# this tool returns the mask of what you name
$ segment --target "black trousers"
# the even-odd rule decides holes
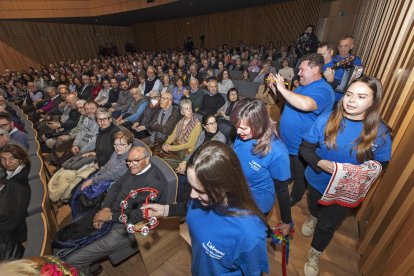
[[[334,204],[333,205],[325,206],[318,204],[318,200],[323,196],[315,189],[309,185],[309,194],[308,199],[311,215],[318,219],[316,227],[311,244],[313,248],[319,251],[324,251],[328,245],[332,238],[336,230],[341,224],[348,214],[349,215],[351,212],[351,208],[346,207]]]
[[[297,155],[290,155],[290,165],[292,178],[294,182],[292,188],[291,192],[290,197],[293,198],[294,202],[299,202],[302,198],[306,190],[307,186],[304,175],[304,172],[307,165],[306,162],[301,156]]]

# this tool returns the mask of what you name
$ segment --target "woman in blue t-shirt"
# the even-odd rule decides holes
[[[188,161],[187,174],[192,190],[190,196],[191,198],[187,204],[173,204],[167,205],[149,204],[144,207],[149,209],[149,216],[169,216],[186,215],[188,225],[191,238],[192,252],[192,275],[260,275],[264,272],[268,272],[268,262],[266,244],[266,226],[265,219],[252,197],[250,192],[239,161],[233,150],[225,144],[215,141],[210,141],[201,145],[193,154]]]
[[[309,204],[311,215],[302,227],[302,233],[306,236],[313,236],[309,257],[304,267],[305,275],[317,275],[319,271],[319,260],[322,253],[328,245],[335,231],[350,212],[351,208],[336,204],[324,206],[318,203],[330,181],[334,168],[334,162],[358,165],[370,160],[377,160],[384,169],[391,157],[391,141],[389,129],[382,121],[380,115],[380,110],[382,91],[381,83],[374,77],[363,77],[350,84],[344,96],[339,102],[335,110],[330,114],[322,115],[316,120],[300,146],[300,153],[309,165],[305,171],[305,177],[309,184]]]
[[[282,224],[282,231],[285,235],[289,233],[291,218],[291,211],[289,198],[288,185],[290,178],[290,164],[288,151],[285,145],[278,136],[276,130],[276,124],[269,116],[264,102],[257,99],[242,99],[235,106],[231,114],[231,121],[237,129],[237,137],[234,143],[234,149],[239,159],[248,182],[252,195],[263,214],[267,215],[271,210],[275,201],[275,190],[279,202]]]

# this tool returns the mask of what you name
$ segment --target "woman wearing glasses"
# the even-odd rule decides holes
[[[111,112],[103,108],[98,108],[96,115],[96,120],[99,127],[99,131],[96,139],[95,152],[84,153],[84,157],[91,156],[96,156],[99,168],[108,162],[114,150],[113,148],[107,145],[114,145],[114,134],[119,130],[118,126],[112,124],[112,116]]]
[[[114,151],[108,162],[103,166],[91,177],[83,182],[76,190],[71,202],[71,208],[75,218],[77,211],[82,211],[83,205],[78,202],[79,197],[85,197],[85,195],[90,199],[95,199],[104,194],[111,184],[123,175],[128,169],[124,160],[128,157],[128,153],[132,146],[134,135],[128,130],[116,132],[114,136],[114,144],[113,142]],[[98,200],[93,200],[97,203]]]

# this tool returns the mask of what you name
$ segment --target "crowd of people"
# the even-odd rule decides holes
[[[144,220],[142,208],[147,209],[154,216],[186,216],[192,241],[192,270],[194,275],[209,274],[259,275],[268,271],[266,240],[269,228],[266,219],[277,199],[281,220],[280,229],[283,235],[289,235],[294,220],[290,208],[301,200],[307,189],[311,216],[300,229],[304,236],[313,236],[308,259],[304,267],[305,275],[318,275],[319,260],[335,231],[352,208],[338,204],[325,206],[318,203],[323,196],[337,162],[359,165],[374,159],[385,169],[391,157],[390,131],[379,115],[382,92],[381,84],[377,79],[367,76],[354,80],[344,91],[335,91],[343,83],[347,67],[333,66],[350,56],[354,42],[350,35],[339,40],[338,54],[334,56],[334,47],[330,42],[316,43],[311,25],[306,30],[308,41],[301,40],[304,54],[283,46],[277,51],[271,41],[267,47],[252,47],[242,44],[232,50],[225,45],[211,50],[193,48],[166,52],[143,51],[121,57],[113,52],[86,60],[66,61],[21,71],[6,70],[0,79],[0,156],[3,177],[0,183],[0,196],[8,200],[0,203],[1,231],[1,248],[7,248],[7,243],[13,241],[18,249],[15,256],[0,255],[5,259],[22,257],[26,230],[24,220],[30,194],[28,179],[30,164],[27,157],[28,139],[20,120],[7,102],[18,104],[35,124],[46,161],[56,166],[59,179],[52,177],[49,187],[61,187],[49,191],[50,199],[69,203],[74,220],[70,228],[61,229],[56,239],[83,238],[89,241],[69,248],[54,244],[54,253],[87,276],[97,268],[93,264],[112,252],[136,241],[125,229],[124,222],[135,224]],[[151,165],[150,154],[161,156],[176,172],[179,180],[177,204],[168,204],[159,168]],[[232,81],[233,71],[240,71],[243,79],[261,84],[255,98],[241,98]],[[146,198],[140,195],[132,199],[121,215],[122,200],[133,190],[143,186],[159,190],[155,204],[144,205]],[[280,119],[270,117],[269,108],[276,105],[282,110]],[[363,64],[358,57],[354,57],[349,67]],[[14,201],[13,213],[4,202]],[[69,180],[68,169],[77,175]],[[149,147],[135,144],[137,138]],[[257,73],[252,81],[249,73]],[[291,194],[288,188],[293,181]]]

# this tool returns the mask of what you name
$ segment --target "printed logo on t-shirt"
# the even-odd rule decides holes
[[[371,148],[372,152],[375,152],[378,147],[378,145],[374,143],[372,143]]]
[[[214,246],[211,242],[212,241],[208,241],[206,245],[203,241],[202,245],[205,250],[206,250],[206,254],[207,254],[211,257],[219,260],[224,257],[225,253],[222,252]]]
[[[257,161],[251,160],[249,163],[249,164],[253,170],[258,171],[260,170],[261,166],[261,165],[256,162]]]

